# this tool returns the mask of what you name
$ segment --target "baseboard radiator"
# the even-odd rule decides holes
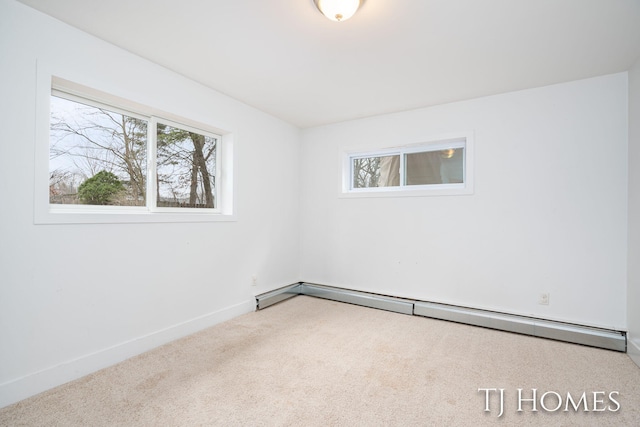
[[[623,352],[627,350],[626,332],[591,327],[548,320],[443,304],[407,299],[302,282],[256,296],[257,308],[259,310],[298,295],[305,295],[405,314],[432,318],[539,337],[574,343]]]

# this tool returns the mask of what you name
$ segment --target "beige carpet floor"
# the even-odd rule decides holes
[[[591,425],[640,426],[640,369],[623,353],[609,351],[436,320],[393,313],[304,296],[300,296],[260,311],[247,314],[0,410],[0,426],[189,426],[193,425],[252,426],[360,426]],[[523,402],[523,412],[517,412],[517,388],[524,389],[523,397],[531,398],[534,387],[538,397],[551,390],[562,397],[562,407],[556,411],[543,411],[538,401],[537,412],[532,412],[532,402]],[[478,392],[479,388],[504,388],[504,414],[499,418],[499,401],[497,393],[490,400],[490,412],[485,412],[485,392]],[[588,395],[587,409],[564,411],[567,392],[578,400],[584,391]],[[555,409],[558,397],[548,393],[543,402],[548,409]],[[598,411],[593,412],[593,392],[606,392],[596,395]],[[610,392],[620,408],[609,397]]]

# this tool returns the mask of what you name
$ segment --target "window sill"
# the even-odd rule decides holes
[[[383,198],[418,197],[449,196],[471,195],[474,193],[473,188],[466,186],[468,187],[448,188],[412,189],[409,189],[405,187],[385,188],[376,188],[346,191],[341,191],[339,195],[340,198]]]
[[[145,208],[127,208],[116,211],[114,210],[106,211],[102,209],[91,210],[89,209],[81,211],[73,208],[61,208],[56,207],[44,212],[36,212],[34,219],[34,224],[120,224],[143,223],[192,223],[215,222],[231,222],[237,220],[235,215],[221,213],[197,211],[191,212],[160,211],[156,212],[151,212]]]

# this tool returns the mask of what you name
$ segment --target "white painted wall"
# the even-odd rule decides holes
[[[294,127],[70,27],[11,0],[0,0],[0,176],[2,200],[0,215],[0,407],[217,322],[254,309],[254,294],[298,281],[298,186],[299,130]],[[36,60],[69,70],[112,94],[235,133],[237,221],[212,223],[65,225],[34,225],[34,148]],[[251,274],[258,275],[258,287],[251,287]]]
[[[301,183],[303,190],[301,205],[301,280],[379,293],[626,330],[627,146],[627,72],[613,75],[406,112],[346,122],[303,131]],[[368,149],[420,142],[436,135],[460,132],[475,132],[475,194],[467,196],[388,198],[340,198],[340,149]],[[550,305],[537,304],[539,292],[550,292]]]
[[[640,269],[633,262],[640,248],[638,174],[632,172],[627,182],[627,132],[631,134],[630,166],[640,164],[638,106],[640,102],[640,65],[631,72],[629,93],[626,73],[310,129],[302,132],[276,119],[67,26],[11,0],[0,0],[0,130],[0,178],[3,200],[0,215],[0,406],[78,377],[168,341],[252,309],[252,295],[300,280],[382,293],[622,329],[628,326],[637,340],[639,329]],[[235,133],[237,222],[186,224],[33,225],[36,60],[71,70],[116,95]],[[340,198],[340,148],[374,148],[422,141],[436,135],[472,130],[475,134],[475,194],[468,196],[352,199]],[[629,195],[629,297],[627,303],[627,195]],[[536,304],[540,291],[552,294],[549,307]],[[631,98],[631,121],[627,127],[627,95]],[[251,287],[252,274],[258,274],[258,287]]]
[[[635,362],[640,366],[640,58],[629,72],[629,211],[628,215],[629,221],[628,248],[628,281],[627,302],[628,324],[629,333],[628,340],[628,352]]]

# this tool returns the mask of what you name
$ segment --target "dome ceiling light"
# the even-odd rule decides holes
[[[324,14],[328,19],[339,22],[345,21],[354,15],[363,1],[359,0],[314,0],[315,4],[322,14]]]

